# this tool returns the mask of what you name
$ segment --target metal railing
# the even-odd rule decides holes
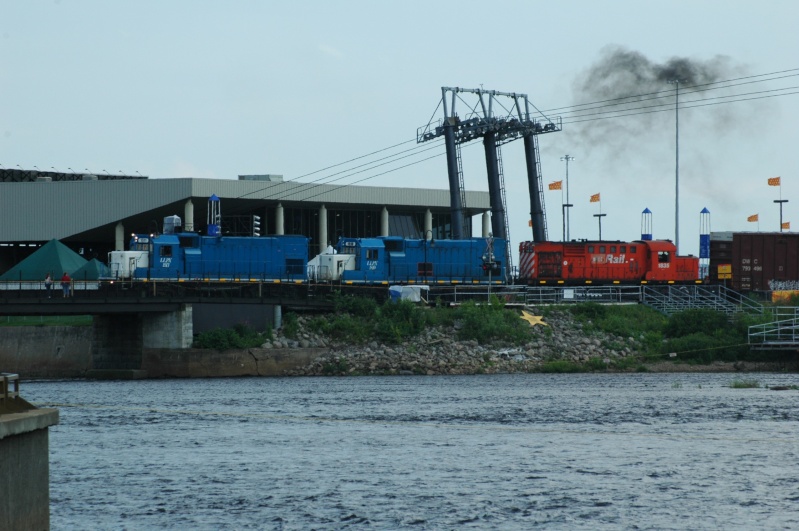
[[[36,408],[34,406],[23,399],[19,395],[19,375],[11,373],[0,373],[0,414],[9,413],[16,413]]]
[[[799,349],[799,318],[795,317],[779,320],[768,323],[750,326],[748,330],[748,341],[751,348],[762,349],[789,349],[794,350]]]

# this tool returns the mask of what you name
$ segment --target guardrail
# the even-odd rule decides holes
[[[18,374],[8,373],[0,373],[0,414],[9,413],[15,413],[36,408],[34,406],[23,399],[19,395],[19,384],[20,382]]]

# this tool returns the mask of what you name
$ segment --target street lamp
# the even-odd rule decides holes
[[[789,201],[786,199],[780,199],[778,200],[774,200],[774,203],[778,203],[779,204],[780,214],[780,232],[784,231],[783,230],[783,203],[787,203]]]
[[[598,218],[599,230],[599,241],[603,240],[602,239],[601,232],[601,221],[602,217],[606,216],[608,214],[601,213],[599,214],[593,214],[595,215],[593,216]]]
[[[567,214],[566,216],[567,209],[572,207],[573,205],[568,203],[564,203],[562,206],[563,212],[562,216],[563,222],[563,234],[564,242],[568,241],[567,236],[567,231],[566,226],[567,228],[566,220]]]
[[[559,159],[566,162],[566,204],[570,203],[569,202],[569,161],[575,160],[576,158],[567,154]],[[568,241],[570,238],[570,226],[569,219],[565,220],[566,227],[564,241]],[[568,211],[564,210],[564,212],[568,218]]]
[[[678,105],[679,97],[679,85],[686,80],[674,79],[672,80],[668,80],[668,84],[675,84],[675,118],[676,132],[675,151],[676,155],[675,170],[675,245],[677,253],[675,254],[679,254],[679,109]]]

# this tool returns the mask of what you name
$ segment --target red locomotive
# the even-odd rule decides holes
[[[554,242],[521,242],[519,250],[519,281],[530,285],[664,283],[699,283],[699,259],[692,256],[676,256],[676,246],[669,240],[644,240],[631,242],[590,241]]]

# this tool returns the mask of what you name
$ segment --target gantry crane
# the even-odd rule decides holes
[[[493,236],[509,240],[504,181],[500,146],[523,137],[528,178],[533,241],[547,241],[547,232],[539,152],[537,135],[562,130],[561,117],[546,117],[537,110],[535,118],[530,112],[531,105],[526,94],[508,93],[482,89],[467,89],[456,87],[442,87],[442,97],[438,107],[443,108],[443,118],[431,121],[417,130],[417,143],[427,142],[443,136],[446,148],[450,193],[452,239],[464,238],[464,220],[465,198],[460,150],[460,145],[479,138],[483,139],[487,167]],[[468,109],[461,118],[456,111],[456,104],[460,100]],[[472,95],[477,100],[471,105],[460,95]],[[509,271],[512,264],[509,254],[507,261]],[[503,105],[507,100],[511,104]]]

